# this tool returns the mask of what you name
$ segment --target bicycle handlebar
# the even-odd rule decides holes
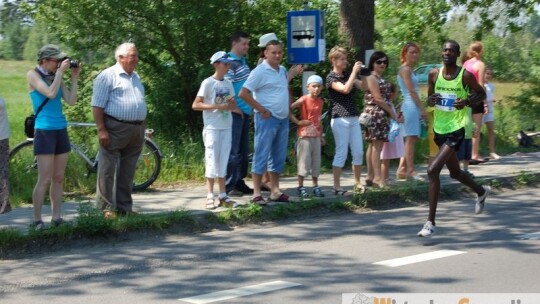
[[[77,122],[68,122],[67,125],[69,126],[86,127],[95,127],[96,125],[95,123],[91,123]]]

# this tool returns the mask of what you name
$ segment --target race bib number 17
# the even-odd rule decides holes
[[[454,111],[456,111],[456,108],[454,106],[454,104],[457,98],[457,95],[455,94],[441,93],[441,98],[437,100],[436,107],[436,108],[440,110],[449,112]]]

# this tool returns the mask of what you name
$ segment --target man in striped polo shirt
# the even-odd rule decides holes
[[[238,95],[250,73],[250,69],[245,59],[249,49],[249,35],[241,31],[231,34],[231,39],[232,47],[228,58],[233,61],[229,65],[229,70],[225,77],[232,81],[235,92],[235,99],[241,113],[232,112],[233,121],[232,132],[232,145],[227,168],[226,185],[226,189],[229,196],[242,196],[245,194],[252,194],[253,190],[247,186],[244,180],[248,172],[249,159],[248,158],[250,145],[249,144],[249,131],[253,109],[241,98]]]
[[[100,147],[100,157],[98,165],[97,188],[97,202],[102,204],[105,216],[112,216],[116,212],[121,215],[133,213],[132,188],[136,164],[142,150],[144,139],[145,125],[144,121],[147,114],[147,108],[144,97],[145,89],[138,74],[134,71],[138,63],[138,52],[136,46],[132,43],[124,43],[117,47],[115,54],[117,63],[101,72],[94,81],[92,100],[91,104],[94,118],[98,129],[98,135]]]

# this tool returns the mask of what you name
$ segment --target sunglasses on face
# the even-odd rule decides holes
[[[376,60],[375,63],[380,65],[383,64],[388,65],[388,60]]]

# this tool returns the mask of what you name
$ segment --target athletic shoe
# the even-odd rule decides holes
[[[475,208],[475,214],[479,214],[483,212],[485,200],[487,196],[491,193],[491,187],[486,185],[482,186],[485,191],[483,195],[479,196],[478,197],[476,201]]]
[[[300,197],[305,198],[309,197],[309,195],[305,187],[302,186],[297,188],[298,194]]]
[[[39,231],[43,231],[47,229],[47,228],[44,222],[40,220],[39,221],[35,221],[31,226],[34,230]]]
[[[431,221],[427,221],[424,225],[423,228],[416,234],[420,237],[430,238],[432,235],[435,231],[435,227],[432,223]]]
[[[51,220],[51,226],[53,227],[57,227],[61,225],[67,223],[61,218],[59,218],[55,220]]]
[[[315,197],[323,197],[325,196],[324,192],[323,194],[321,188],[317,186],[318,187],[314,187],[313,190],[312,190]]]

